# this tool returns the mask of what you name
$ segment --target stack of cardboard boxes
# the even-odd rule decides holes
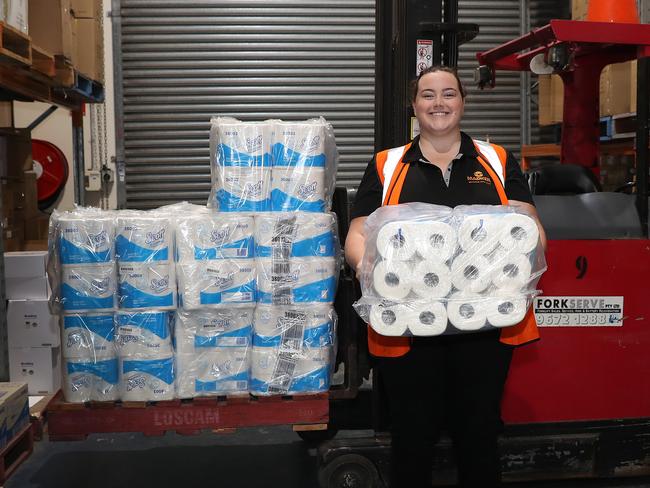
[[[615,64],[605,67],[601,74],[600,81],[600,117],[635,112],[636,108],[636,94],[637,90],[636,75],[636,60],[623,63]],[[558,75],[539,75],[539,125],[550,125],[562,122],[563,104],[563,83]],[[572,20],[586,20],[588,5],[588,0],[572,0]]]
[[[51,53],[63,57],[67,63],[88,78],[103,83],[104,77],[102,17],[103,13],[101,0],[29,0],[29,30],[33,43]]]
[[[6,293],[8,299],[7,314],[10,377],[11,381],[24,382],[28,384],[29,395],[39,395],[53,393],[59,389],[61,384],[60,359],[60,333],[57,316],[51,315],[48,307],[49,289],[46,273],[47,251],[24,251],[22,252],[8,252],[4,254]]]

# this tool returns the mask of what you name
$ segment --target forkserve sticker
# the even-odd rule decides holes
[[[547,327],[619,327],[623,325],[623,296],[540,296],[533,299],[533,305],[535,317],[538,326]]]

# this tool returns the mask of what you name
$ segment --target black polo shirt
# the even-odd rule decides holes
[[[403,157],[407,172],[398,203],[420,202],[455,207],[459,205],[480,204],[501,205],[500,200],[494,184],[477,158],[478,154],[471,138],[462,131],[459,155],[452,162],[446,182],[441,169],[424,158],[419,146],[419,136],[414,139],[412,145]],[[357,192],[351,213],[351,219],[367,216],[382,205],[382,186],[377,171],[375,157],[368,165]],[[506,166],[505,189],[507,198],[533,204],[532,196],[525,178],[515,157],[508,150]]]

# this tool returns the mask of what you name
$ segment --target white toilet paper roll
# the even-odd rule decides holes
[[[250,391],[255,395],[302,394],[323,392],[329,389],[330,381],[331,359],[333,352],[331,347],[315,349],[306,349],[300,353],[294,354],[281,352],[279,348],[254,347],[252,351],[251,366],[251,382]]]
[[[120,309],[147,309],[151,308],[170,309],[176,308],[177,293],[174,263],[119,263],[119,283],[118,287],[119,305]]]
[[[179,264],[179,283],[182,300],[182,307],[187,310],[191,310],[204,307],[213,307],[220,308],[236,306],[241,307],[250,307],[255,303],[256,295],[256,260],[244,259],[202,260],[193,264]]]
[[[92,219],[81,216],[62,216],[57,220],[58,232],[59,257],[62,265],[105,263],[114,260],[115,227],[113,219],[106,217],[93,217]]]
[[[336,216],[332,213],[298,212],[278,213],[259,214],[255,216],[255,257],[260,258],[321,257],[330,257],[335,256],[337,249],[337,243],[335,235],[336,223]]]
[[[253,333],[253,319],[254,309],[215,309],[193,310],[189,311],[177,310],[175,316],[175,342],[178,353],[187,354],[196,354],[220,348],[233,347],[245,347],[251,345]]]
[[[459,290],[474,293],[478,293],[484,291],[491,283],[491,278],[490,273],[491,267],[487,258],[481,255],[477,255],[468,253],[462,253],[453,260],[451,267],[451,279],[454,286]]]
[[[281,166],[326,167],[325,144],[327,124],[321,120],[312,120],[300,122],[286,122],[276,121],[274,125],[273,148],[273,167]]]
[[[147,401],[170,400],[174,398],[175,390],[175,376],[174,359],[172,355],[156,359],[135,359],[127,358],[119,359],[119,382],[120,396],[123,401]]]
[[[250,365],[251,347],[230,347],[226,348],[216,348],[210,351],[197,354],[177,354],[177,376],[176,381],[178,398],[189,398],[201,396],[244,394],[248,392],[250,376]]]
[[[261,167],[250,168],[230,167],[221,168],[216,182],[215,203],[219,212],[256,212],[271,211],[270,199],[271,190],[270,186],[271,178],[271,170]]]
[[[435,298],[447,296],[451,290],[452,285],[450,268],[443,262],[438,262],[429,258],[429,260],[422,261],[415,266],[411,274],[410,286],[417,295],[423,298]]]
[[[532,267],[529,258],[523,254],[505,253],[491,263],[492,270],[491,275],[492,281],[499,289],[506,290],[518,290],[527,285],[531,278]]]
[[[443,334],[447,328],[448,319],[447,312],[444,304],[440,302],[435,302],[419,303],[415,302],[409,305],[409,310],[406,316],[406,321],[408,324],[408,328],[411,334],[417,336],[435,336]]]
[[[438,221],[432,222],[414,222],[410,224],[410,230],[415,234],[415,246],[418,253],[423,259],[427,259],[431,258],[436,260],[445,261],[449,259],[455,254],[458,244],[455,230],[448,223]]]
[[[380,228],[377,235],[376,246],[379,253],[385,260],[392,261],[403,261],[410,260],[414,255],[417,249],[417,243],[416,232],[409,222],[388,222]]]
[[[486,214],[480,215],[472,215],[466,216],[460,225],[458,233],[458,242],[461,248],[465,251],[474,254],[487,254],[493,250],[499,243],[500,234],[498,224],[499,220],[498,216]]]
[[[85,359],[72,358],[64,360],[64,367],[63,390],[66,401],[76,403],[91,401],[114,401],[119,399],[118,378],[118,360],[115,358],[103,359],[96,361]]]
[[[95,314],[71,314],[62,316],[62,352],[64,358],[76,358],[91,361],[100,358],[115,357],[114,318],[113,313],[97,313]]]
[[[373,287],[379,296],[389,299],[400,300],[406,298],[411,291],[412,276],[411,265],[407,263],[399,262],[380,261],[375,266],[373,273]]]
[[[369,318],[371,327],[378,333],[385,336],[403,336],[407,330],[409,325],[407,321],[411,316],[411,311],[408,305],[399,304],[391,306],[377,305],[372,305]]]
[[[486,302],[487,314],[487,320],[489,324],[495,327],[506,327],[516,325],[522,321],[526,315],[528,302],[525,296],[516,294],[501,293],[492,297]]]
[[[482,328],[486,324],[487,304],[487,298],[478,295],[463,293],[455,293],[447,300],[447,310],[448,318],[451,324],[458,329],[464,331],[474,331]]]
[[[111,310],[116,307],[116,294],[117,282],[115,264],[64,266],[61,273],[61,299],[62,307],[65,312],[73,312]]]
[[[333,303],[336,291],[337,279],[336,258],[292,258],[288,260],[263,259],[256,259],[258,282],[258,303],[281,305],[289,305],[309,303]]]
[[[509,251],[519,252],[525,254],[531,252],[536,248],[539,237],[539,230],[534,220],[525,215],[513,213],[505,215],[501,218],[499,224],[500,228],[499,241],[504,248]]]
[[[211,134],[212,161],[214,165],[221,166],[252,167],[271,166],[271,146],[273,130],[273,124],[266,122],[244,122],[230,117],[218,117],[211,120],[212,125]]]
[[[259,304],[255,310],[254,332],[253,343],[254,347],[280,347],[284,350],[301,350],[305,348],[317,348],[334,345],[335,341],[335,313],[333,307],[329,305],[313,305],[307,308],[301,307],[266,305]]]
[[[147,311],[145,312],[117,312],[115,319],[116,324],[115,337],[115,343],[120,357],[143,358],[156,358],[170,355],[172,350],[169,312],[159,311]]]
[[[115,245],[116,243],[116,259],[120,262],[169,262],[172,257],[172,247],[174,240],[173,229],[168,218],[149,216],[134,216],[118,217],[117,222]]]
[[[220,214],[198,215],[180,219],[177,226],[176,239],[176,246],[179,263],[190,263],[196,260],[202,260],[236,258],[254,258],[254,239],[253,235],[254,223],[252,216],[221,213]]]
[[[295,211],[314,212],[324,212],[326,208],[326,172],[324,168],[310,167],[277,167],[273,167],[271,182],[271,210],[275,212],[291,212]]]

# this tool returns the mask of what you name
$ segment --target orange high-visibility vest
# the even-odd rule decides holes
[[[403,162],[403,156],[412,145],[411,144],[379,152],[376,156],[376,165],[379,178],[383,187],[382,206],[399,204],[399,200],[409,166],[409,164]],[[502,205],[507,205],[508,201],[505,191],[505,180],[507,153],[503,147],[482,141],[473,140],[478,155],[477,159],[493,182]],[[374,356],[387,357],[398,357],[407,353],[410,349],[411,337],[390,337],[381,335],[369,326],[368,331],[368,342],[369,350]],[[539,339],[539,333],[531,306],[521,323],[501,330],[500,341],[505,344],[516,346],[525,344]]]

